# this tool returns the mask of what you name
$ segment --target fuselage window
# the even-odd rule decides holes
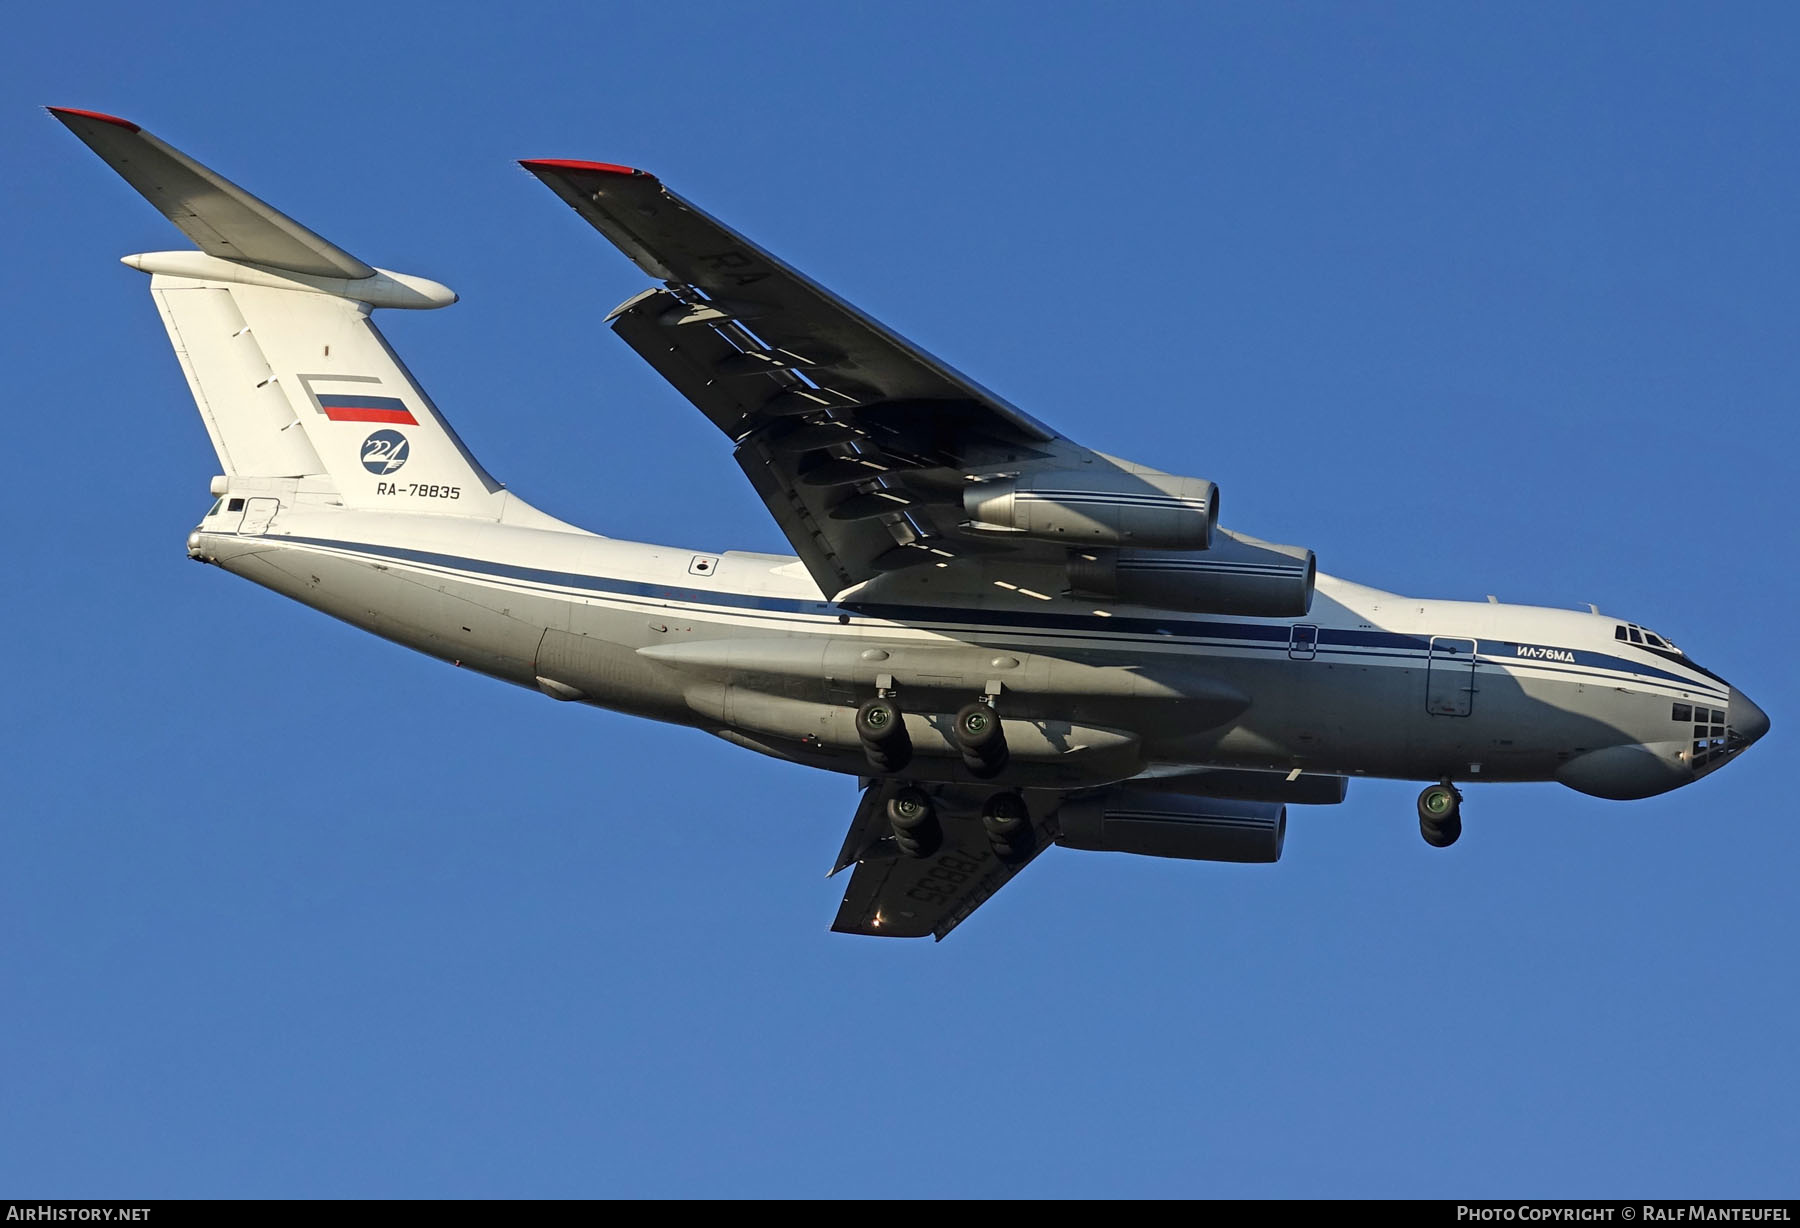
[[[1672,713],[1672,719],[1677,722],[1686,723],[1692,721],[1692,710],[1690,705],[1681,703],[1674,703]]]

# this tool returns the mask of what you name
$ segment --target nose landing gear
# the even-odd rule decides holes
[[[1439,784],[1429,786],[1420,793],[1417,804],[1421,834],[1426,843],[1437,848],[1445,848],[1455,843],[1462,833],[1460,813],[1461,793],[1447,780]]]

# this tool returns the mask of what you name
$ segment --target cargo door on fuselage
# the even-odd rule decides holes
[[[1471,716],[1475,681],[1476,640],[1451,637],[1432,637],[1430,644],[1427,677],[1427,711],[1434,716]]]

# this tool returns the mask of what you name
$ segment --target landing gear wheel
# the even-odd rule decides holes
[[[1461,794],[1449,782],[1426,787],[1419,796],[1417,806],[1422,837],[1431,847],[1444,848],[1454,844],[1463,831],[1460,813]]]
[[[959,709],[953,720],[952,731],[968,770],[977,778],[987,779],[997,775],[1006,765],[1008,754],[1002,723],[995,709],[983,703],[973,702]]]
[[[930,797],[918,788],[908,786],[900,789],[889,799],[886,809],[896,847],[905,855],[917,858],[931,857],[942,846],[942,831]]]
[[[858,710],[855,722],[856,730],[870,765],[879,775],[901,771],[911,761],[913,749],[905,724],[903,712],[891,698],[878,697],[865,702]]]
[[[984,805],[982,816],[983,827],[998,859],[1004,863],[1011,864],[1022,860],[1030,852],[1033,838],[1029,812],[1020,794],[1011,791],[993,794]]]
[[[1421,835],[1428,844],[1436,848],[1445,848],[1454,844],[1462,833],[1462,823],[1459,815],[1454,815],[1440,823],[1422,819],[1420,825]]]
[[[982,817],[983,825],[990,837],[1001,839],[1010,839],[1029,825],[1029,812],[1020,794],[1010,791],[993,794],[984,805]]]
[[[1438,784],[1427,787],[1419,796],[1417,804],[1418,815],[1422,822],[1441,823],[1448,818],[1459,814],[1461,794],[1450,784]]]

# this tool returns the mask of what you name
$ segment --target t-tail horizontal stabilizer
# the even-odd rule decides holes
[[[359,280],[373,276],[376,270],[236,185],[128,121],[92,111],[51,107],[50,111],[207,254],[327,278]]]
[[[347,508],[490,519],[538,514],[511,499],[471,456],[369,319],[375,307],[430,308],[454,303],[455,293],[434,281],[380,270],[357,258],[129,121],[91,111],[50,107],[52,113],[200,247],[200,251],[154,252],[125,257],[126,264],[152,275],[151,290],[232,492],[280,499],[282,508],[310,502]]]

